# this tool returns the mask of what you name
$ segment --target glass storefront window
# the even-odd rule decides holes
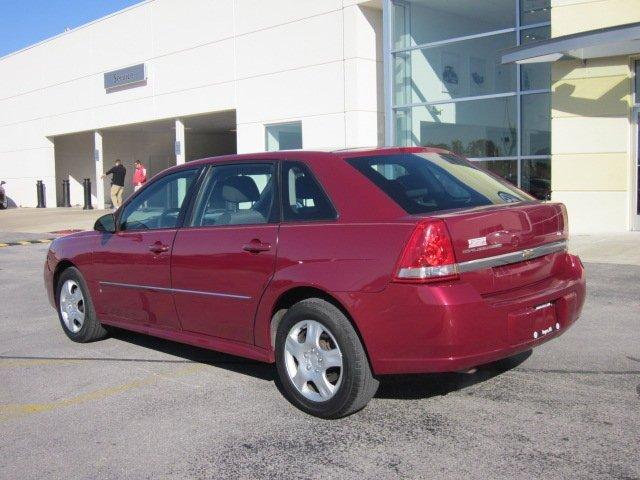
[[[482,100],[466,101],[416,107],[398,110],[396,115],[399,143],[406,145],[418,145],[444,148],[469,157],[497,157],[517,155],[516,127],[517,128],[516,96],[509,96]]]
[[[517,160],[492,160],[488,161],[481,161],[476,163],[484,169],[508,181],[514,185],[517,185],[517,177],[518,173],[517,164]]]
[[[393,34],[389,40],[394,70],[390,86],[393,105],[395,143],[404,146],[422,145],[445,148],[480,162],[482,166],[540,198],[548,198],[550,194],[551,117],[551,66],[547,63],[516,65],[502,65],[501,55],[504,50],[517,44],[524,45],[550,38],[551,0],[388,0],[393,9]],[[640,71],[637,78],[640,85]]]
[[[640,60],[636,60],[638,61],[635,61],[635,102],[636,104],[640,104]]]
[[[394,31],[393,45],[394,49],[400,49],[409,47],[411,43],[410,41],[409,6],[404,2],[400,2],[392,1],[393,15],[393,33]]]
[[[550,17],[551,9],[550,0],[520,0],[520,19],[521,25],[530,25],[551,21],[551,15]]]
[[[492,0],[491,2],[475,0],[413,0],[409,1],[394,1],[394,44],[396,49],[481,33],[495,31],[514,27],[515,14],[515,0]]]
[[[502,65],[500,51],[515,45],[515,34],[508,33],[452,43],[441,46],[397,53],[395,57],[395,79],[396,105],[430,102],[507,92],[516,90],[516,65]]]
[[[521,188],[540,200],[551,200],[551,161],[548,157],[544,159],[523,159],[521,171]]]
[[[551,143],[551,122],[550,118],[551,106],[551,97],[549,93],[523,95],[521,98],[521,118],[522,122],[521,129],[521,155],[525,156],[534,155],[550,155]]]
[[[521,88],[523,91],[528,90],[549,89],[551,82],[551,63],[545,62],[546,63],[527,64],[521,65]],[[522,30],[520,33],[520,41],[522,45],[543,40],[550,38],[550,26],[539,27]]]

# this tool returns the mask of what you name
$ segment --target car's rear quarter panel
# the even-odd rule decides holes
[[[412,223],[371,223],[349,224],[337,222],[333,223],[323,223],[284,224],[280,227],[278,243],[278,255],[274,276],[261,300],[256,320],[255,339],[258,346],[265,348],[270,348],[270,324],[274,307],[281,296],[291,289],[301,287],[310,287],[315,288],[335,297],[337,292],[352,292],[373,293],[382,291],[390,282],[398,256],[413,229]],[[349,305],[342,305],[349,310]]]

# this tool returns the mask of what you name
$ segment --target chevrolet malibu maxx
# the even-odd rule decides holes
[[[560,335],[578,319],[585,299],[585,276],[581,260],[567,251],[568,224],[566,208],[561,203],[543,203],[462,158],[444,150],[424,148],[393,148],[330,152],[291,151],[219,157],[190,162],[161,172],[113,213],[97,219],[94,230],[58,238],[51,244],[44,270],[46,288],[64,331],[73,342],[91,342],[105,337],[112,326],[275,364],[286,397],[302,411],[324,418],[340,418],[362,409],[376,392],[380,376],[387,374],[461,371],[518,354]]]

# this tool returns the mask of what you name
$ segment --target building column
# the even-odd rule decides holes
[[[103,155],[103,140],[101,132],[95,130],[94,135],[94,151],[95,173],[95,185],[96,205],[96,209],[105,209],[105,201],[104,180],[100,177],[104,174]]]
[[[176,163],[177,165],[184,164],[186,160],[185,153],[186,149],[185,140],[185,129],[183,121],[180,119],[175,119],[175,147]]]

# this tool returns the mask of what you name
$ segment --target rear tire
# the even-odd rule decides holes
[[[342,311],[332,304],[322,299],[313,298],[301,301],[290,308],[279,323],[276,335],[275,349],[276,365],[284,392],[291,403],[305,412],[321,418],[334,419],[347,416],[364,408],[377,391],[379,382],[373,377],[365,350],[354,328]]]
[[[99,340],[106,337],[108,333],[97,319],[88,288],[79,270],[74,267],[69,267],[60,274],[56,290],[57,309],[61,325],[66,335],[75,342],[84,343]]]

